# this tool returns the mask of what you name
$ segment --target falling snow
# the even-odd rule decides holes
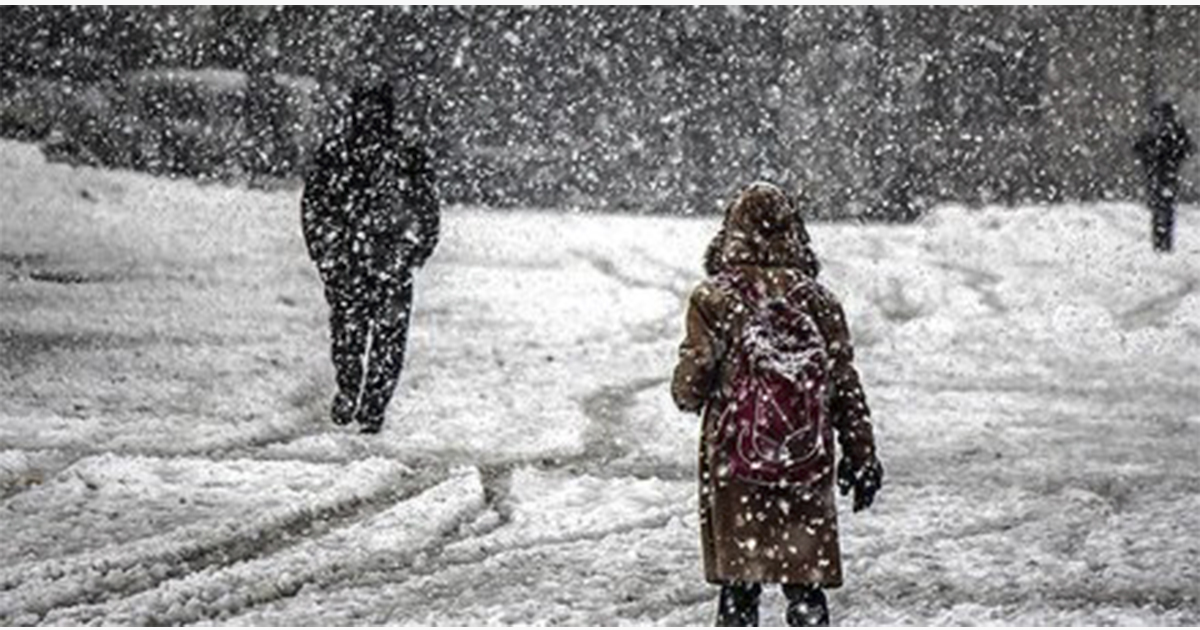
[[[699,543],[698,419],[675,410],[669,387],[691,290],[705,278],[705,253],[732,193],[758,179],[779,183],[803,209],[822,278],[844,306],[887,477],[873,507],[857,514],[840,498],[836,522],[845,586],[827,591],[834,625],[1199,625],[1200,399],[1200,164],[1182,138],[1200,122],[1199,12],[1189,7],[82,7],[0,7],[0,508],[0,625],[711,625],[718,589],[705,583]],[[322,142],[343,132],[352,88],[385,85],[403,105],[392,131],[427,147],[443,205],[440,244],[418,274],[406,365],[381,433],[367,436],[331,424],[328,313],[300,226],[301,180]],[[830,521],[811,520],[804,541],[739,540],[747,553],[798,557]],[[1172,254],[1152,251],[1147,196],[1160,210],[1178,203]],[[1169,101],[1178,115],[1170,151],[1149,151],[1148,112]],[[785,519],[822,500],[814,494],[736,511],[745,521]],[[764,588],[763,625],[783,625],[784,594]],[[1175,155],[1148,179],[1138,158]]]

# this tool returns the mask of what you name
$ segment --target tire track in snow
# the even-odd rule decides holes
[[[616,385],[605,385],[582,398],[579,406],[590,422],[585,432],[585,451],[578,459],[562,466],[602,477],[630,476],[641,479],[683,480],[694,477],[694,470],[675,465],[643,460],[619,461],[631,454],[631,446],[623,442],[621,435],[630,423],[629,413],[638,395],[669,382],[667,377],[641,377]],[[598,271],[628,288],[653,289],[670,293],[678,299],[674,307],[662,316],[629,329],[631,337],[638,341],[667,342],[678,333],[692,285],[702,280],[700,274],[691,274],[658,259],[641,248],[635,252],[645,261],[663,270],[678,282],[652,282],[623,272],[613,260],[591,252],[575,250],[571,253],[588,262]]]
[[[560,470],[573,474],[586,474],[600,478],[632,477],[638,479],[655,479],[674,481],[693,478],[694,471],[665,463],[637,461],[619,461],[631,454],[631,446],[621,438],[622,430],[629,420],[628,412],[642,392],[661,386],[667,379],[658,377],[635,379],[625,384],[604,386],[582,398],[579,404],[589,423],[584,432],[584,448],[579,454],[566,457],[542,456],[525,457],[512,460],[479,464],[486,503],[499,517],[498,527],[508,524],[511,519],[511,511],[507,502],[510,494],[513,474],[519,468],[527,467],[544,471]]]
[[[672,464],[641,461],[620,461],[633,454],[633,448],[623,436],[627,434],[630,422],[629,412],[636,402],[636,398],[643,393],[666,384],[669,379],[665,377],[646,377],[632,380],[623,384],[602,387],[582,399],[579,406],[590,421],[585,434],[585,450],[575,467],[599,477],[632,477],[642,479],[652,478],[672,481],[692,478],[695,471]]]
[[[623,272],[613,259],[591,252],[576,249],[569,252],[569,253],[587,262],[598,272],[629,288],[660,290],[683,298],[687,298],[687,291],[672,283],[651,281]],[[641,253],[642,257],[649,262],[664,268],[676,276],[681,278],[684,274],[680,270],[669,266]]]
[[[29,449],[15,448],[0,453],[0,503],[43,484],[80,460],[83,456],[60,449]]]
[[[352,579],[365,572],[405,568],[426,554],[439,554],[446,540],[483,509],[479,472],[471,469],[461,471],[377,511],[368,518],[327,530],[322,536],[307,535],[300,543],[269,557],[258,557],[234,564],[209,568],[120,600],[96,606],[83,606],[57,611],[44,619],[52,623],[87,623],[107,625],[179,625],[236,614],[251,608],[294,596],[306,587],[328,588]]]
[[[572,249],[570,253],[588,263],[599,273],[630,289],[647,289],[665,292],[679,299],[667,313],[651,320],[626,327],[633,341],[644,343],[651,343],[669,339],[671,334],[677,331],[690,290],[675,283],[650,281],[622,271],[613,259],[595,253]],[[680,270],[670,266],[642,253],[642,257],[650,263],[662,268],[675,277],[682,279],[687,275]]]
[[[178,451],[150,448],[122,448],[118,450],[102,448],[47,446],[43,447],[20,447],[9,450],[45,463],[31,464],[19,470],[0,475],[0,503],[51,481],[58,475],[84,459],[106,455],[135,458],[140,457],[160,459],[202,459],[216,463],[252,459],[258,461],[296,462],[314,464],[348,464],[361,459],[342,456],[324,458],[314,457],[264,454],[249,446],[232,446],[225,448],[191,451],[184,450]],[[319,435],[321,431],[296,434],[289,438],[283,438],[266,442],[267,446],[287,443],[293,440]],[[381,453],[373,453],[368,456],[388,458],[405,465],[413,463]],[[418,458],[419,466],[411,466],[415,469],[427,468],[431,462],[424,458]]]
[[[699,270],[691,272],[659,259],[643,248],[638,247],[633,249],[642,259],[665,271],[680,282],[682,286],[662,283],[661,286],[668,287],[670,291],[682,299],[686,299],[690,292],[690,288],[701,280],[701,274]]]
[[[1124,330],[1134,330],[1154,325],[1177,310],[1184,300],[1196,291],[1200,283],[1196,278],[1189,278],[1181,281],[1180,285],[1174,289],[1163,294],[1147,299],[1116,315],[1118,321]]]
[[[629,448],[621,436],[621,431],[628,423],[628,411],[634,405],[636,397],[644,391],[660,386],[668,380],[663,377],[638,378],[620,385],[602,387],[580,400],[581,409],[590,422],[584,437],[585,446],[582,460],[606,462],[619,458],[629,453]]]
[[[401,458],[378,455],[426,471],[423,481],[409,483],[404,492],[386,492],[336,505],[312,514],[302,514],[272,527],[253,527],[215,546],[190,549],[181,554],[144,558],[110,569],[149,577],[114,588],[95,589],[95,579],[80,579],[81,567],[67,570],[47,588],[39,584],[44,596],[37,605],[24,607],[25,621],[31,613],[40,621],[62,614],[73,623],[97,619],[97,605],[138,596],[168,583],[257,559],[268,559],[338,528],[361,522],[444,480],[445,471],[430,472],[437,464],[436,458]],[[628,423],[628,412],[638,394],[666,383],[665,377],[635,379],[626,384],[603,386],[579,402],[591,423],[585,433],[585,448],[578,456],[563,458],[537,456],[480,466],[483,505],[500,516],[497,523],[471,534],[476,537],[502,527],[510,521],[506,499],[513,470],[523,466],[544,470],[565,470],[574,474],[585,473],[600,477],[629,477],[674,480],[691,478],[693,471],[665,464],[627,461],[614,468],[612,462],[628,455],[630,451],[620,438],[622,424]],[[582,535],[551,538],[528,546],[559,544],[591,539],[640,528],[665,526],[669,518],[655,516],[647,522]],[[210,451],[199,458],[217,461],[243,458],[255,450],[244,446]],[[270,598],[257,600],[253,605],[292,595],[304,586],[279,590]],[[257,460],[308,461],[303,458],[258,456]],[[0,606],[0,619],[22,620],[22,616],[6,615]],[[384,570],[394,572],[407,566],[407,560]],[[322,578],[325,586],[348,578]],[[120,453],[123,457],[155,455],[146,453]],[[162,452],[163,457],[197,457]],[[162,622],[151,617],[145,623]],[[456,542],[452,538],[438,547]]]
[[[262,461],[293,461],[307,463],[350,463],[366,457],[381,457],[395,460],[403,464],[411,463],[384,450],[373,450],[366,447],[355,450],[356,457],[341,455],[327,457],[294,455],[263,452],[274,446],[286,445],[295,441],[324,435],[339,436],[349,440],[362,440],[354,428],[332,428],[315,424],[311,429],[283,432],[257,439],[250,437],[245,443],[214,447],[169,449],[137,446],[124,446],[119,448],[101,447],[90,447],[83,444],[48,445],[44,446],[29,445],[17,446],[9,450],[22,452],[34,458],[56,459],[62,463],[40,467],[33,471],[42,479],[48,479],[83,458],[105,455],[114,455],[124,457],[144,457],[162,459],[203,459],[215,462],[223,462],[250,459]],[[9,494],[4,494],[6,486],[13,485],[0,478],[0,500],[5,499],[33,486],[17,488]],[[424,467],[429,462],[419,457],[417,462]]]
[[[214,537],[212,522],[181,528],[153,539],[140,539],[113,549],[103,549],[60,560],[44,560],[18,565],[0,573],[0,623],[26,625],[43,622],[53,610],[105,602],[129,597],[186,576],[273,555],[332,530],[363,521],[445,480],[445,470],[429,470],[413,473],[401,466],[396,467],[410,478],[385,480],[376,490],[315,507],[304,505],[287,513],[253,519],[247,524],[227,523]]]
[[[629,421],[629,413],[638,395],[667,383],[666,377],[635,378],[623,384],[602,386],[579,400],[580,408],[589,420],[584,436],[584,448],[579,455],[568,457],[529,457],[479,466],[485,509],[497,514],[495,521],[446,543],[447,553],[441,550],[416,568],[408,564],[383,569],[379,575],[367,575],[347,587],[361,587],[382,581],[395,582],[394,573],[404,571],[404,581],[457,567],[481,563],[495,555],[552,546],[602,540],[609,536],[667,527],[675,518],[682,518],[693,511],[691,507],[656,513],[603,529],[538,536],[528,540],[506,543],[483,542],[472,549],[470,540],[496,531],[512,523],[513,511],[509,502],[514,472],[521,467],[563,471],[572,475],[587,475],[599,478],[628,478],[672,481],[691,480],[695,470],[665,463],[638,461],[619,461],[631,454],[631,446],[622,439],[623,430]]]
[[[631,454],[631,447],[620,437],[629,424],[629,411],[640,393],[664,385],[669,379],[665,377],[641,377],[632,379],[622,384],[602,386],[581,399],[579,406],[590,422],[585,432],[583,453],[576,457],[556,461],[555,468],[566,468],[600,476],[628,476],[669,480],[690,479],[695,472],[674,465],[640,461],[618,463],[618,471],[611,465]],[[622,271],[612,259],[591,252],[572,250],[572,254],[588,262],[599,272],[628,288],[656,290],[666,292],[678,298],[676,305],[662,316],[629,328],[630,335],[635,341],[654,342],[666,341],[677,333],[691,289],[678,283],[649,281]],[[700,278],[661,261],[639,249],[636,253],[649,263],[661,268],[685,285],[696,283]]]
[[[389,604],[396,588],[422,592],[421,580],[440,575],[450,584],[457,584],[456,576],[463,573],[472,574],[493,570],[485,565],[490,559],[507,555],[537,557],[542,550],[572,545],[599,542],[609,537],[664,529],[691,511],[682,511],[659,513],[604,529],[551,534],[523,540],[489,541],[476,544],[471,540],[487,532],[458,533],[445,536],[441,542],[389,566],[378,566],[363,570],[336,584],[323,585],[322,591],[298,602],[294,608],[277,609],[259,616],[233,618],[230,623],[256,625],[274,624],[279,616],[292,619],[296,613],[330,600],[344,600],[362,603],[365,607],[387,611],[373,616],[356,618],[355,624],[381,625],[412,624],[412,619],[403,620],[404,612]],[[537,572],[536,560],[517,563]],[[507,574],[512,580],[521,580],[520,575]],[[336,626],[346,621],[332,621]],[[297,593],[303,599],[307,593]]]
[[[412,577],[428,575],[453,567],[480,563],[495,555],[517,552],[547,547],[599,541],[612,536],[647,530],[663,529],[669,526],[673,520],[683,518],[694,511],[690,508],[674,510],[650,515],[607,528],[563,533],[554,533],[514,542],[487,542],[471,547],[466,539],[456,541],[454,546],[449,545],[440,558],[417,571],[413,573]]]
[[[993,287],[1003,280],[1002,276],[980,269],[948,261],[934,261],[933,265],[943,269],[961,274],[963,278],[963,285],[975,292],[980,296],[982,303],[996,315],[1001,315],[1009,312],[1009,308],[1000,297]]]

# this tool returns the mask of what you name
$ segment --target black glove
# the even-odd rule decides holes
[[[433,172],[432,165],[432,156],[429,150],[421,144],[408,146],[405,150],[405,155],[406,161],[404,173],[415,176],[429,175]]]
[[[884,472],[883,467],[877,458],[873,458],[865,465],[856,471],[848,458],[843,457],[837,467],[837,484],[842,495],[846,496],[853,489],[854,493],[853,509],[854,513],[872,506],[877,491],[881,488]]]
[[[426,243],[415,249],[412,255],[412,264],[417,268],[422,268],[431,256],[433,252],[433,248],[430,244]]]

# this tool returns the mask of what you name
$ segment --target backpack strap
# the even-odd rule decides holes
[[[732,271],[722,274],[726,284],[734,291],[743,302],[749,305],[753,305],[758,303],[762,299],[763,295],[756,285],[743,273],[735,271]]]
[[[765,296],[764,292],[760,290],[756,283],[750,280],[745,273],[734,271],[727,271],[721,275],[728,286],[733,289],[746,304],[754,305],[761,301]],[[805,284],[812,281],[802,275],[800,280],[794,282],[780,298],[788,304],[794,304],[793,296],[801,290]]]

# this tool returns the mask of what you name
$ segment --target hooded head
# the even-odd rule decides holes
[[[350,122],[350,132],[359,145],[367,145],[380,143],[390,134],[394,124],[395,108],[394,96],[391,86],[385,83],[359,87],[351,93],[349,106]]]
[[[1174,104],[1168,101],[1160,101],[1154,105],[1151,111],[1151,116],[1152,120],[1158,123],[1169,123],[1175,121],[1177,114]]]
[[[706,252],[705,269],[710,274],[715,274],[732,265],[747,265],[769,267],[790,267],[799,269],[813,279],[818,275],[820,266],[809,245],[809,237],[801,217],[785,193],[775,185],[764,182],[755,182],[742,190],[737,198],[727,207],[723,227]]]

